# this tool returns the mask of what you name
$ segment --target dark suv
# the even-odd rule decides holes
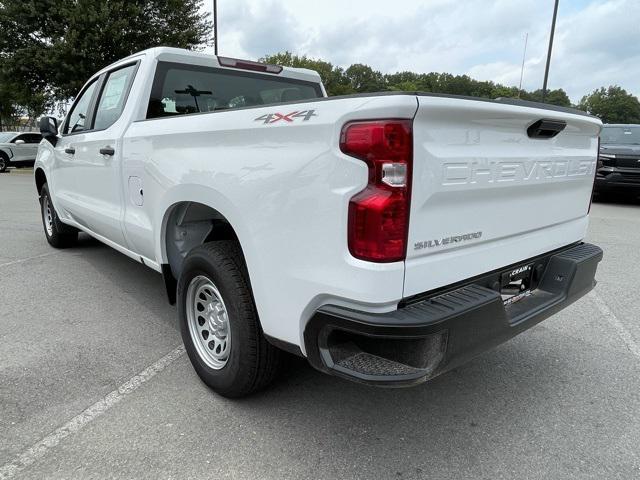
[[[604,194],[611,193],[640,195],[640,125],[622,124],[604,124],[601,136],[601,141],[595,185],[595,192]]]

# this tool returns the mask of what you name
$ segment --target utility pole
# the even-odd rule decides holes
[[[523,79],[524,69],[526,54],[528,38],[528,33],[527,31],[525,38],[524,48],[522,64],[521,71],[520,81],[519,85],[518,98],[520,98],[521,93],[522,89],[522,85]]]
[[[214,32],[214,52],[217,57],[218,54],[218,26],[217,5],[217,0],[213,0],[213,10]]]
[[[552,51],[554,36],[557,14],[559,4],[559,0],[555,0],[554,10],[550,35],[548,51],[545,72],[542,94],[542,101],[544,104],[546,95],[547,89],[548,76]]]

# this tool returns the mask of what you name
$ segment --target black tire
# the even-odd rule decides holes
[[[76,244],[78,236],[78,230],[70,226],[66,225],[60,221],[51,201],[48,186],[45,182],[40,193],[41,215],[45,236],[49,244],[55,248],[67,248]]]
[[[281,352],[266,341],[259,322],[241,249],[236,241],[218,241],[205,244],[192,250],[187,256],[178,283],[178,313],[182,337],[189,357],[197,373],[204,383],[220,395],[232,398],[239,398],[255,392],[267,386],[275,377],[279,370]],[[200,353],[190,330],[187,309],[192,308],[188,293],[189,285],[203,277],[210,280],[217,289],[226,308],[230,333],[230,348],[225,365],[216,369],[211,367]]]
[[[6,171],[8,167],[9,163],[9,160],[6,154],[2,152],[0,152],[0,173],[2,173]]]

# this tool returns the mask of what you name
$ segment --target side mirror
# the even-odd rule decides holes
[[[14,142],[15,145],[21,145],[25,144],[25,141],[21,139],[19,139]]]
[[[40,132],[43,138],[49,141],[54,147],[57,142],[58,128],[57,119],[53,117],[45,116],[40,119],[39,126]]]

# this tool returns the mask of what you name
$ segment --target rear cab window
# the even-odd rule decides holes
[[[255,107],[284,102],[302,101],[323,97],[319,83],[305,81],[283,77],[230,70],[214,67],[207,67],[167,62],[158,62],[147,112],[147,119],[234,109],[248,107]]]

